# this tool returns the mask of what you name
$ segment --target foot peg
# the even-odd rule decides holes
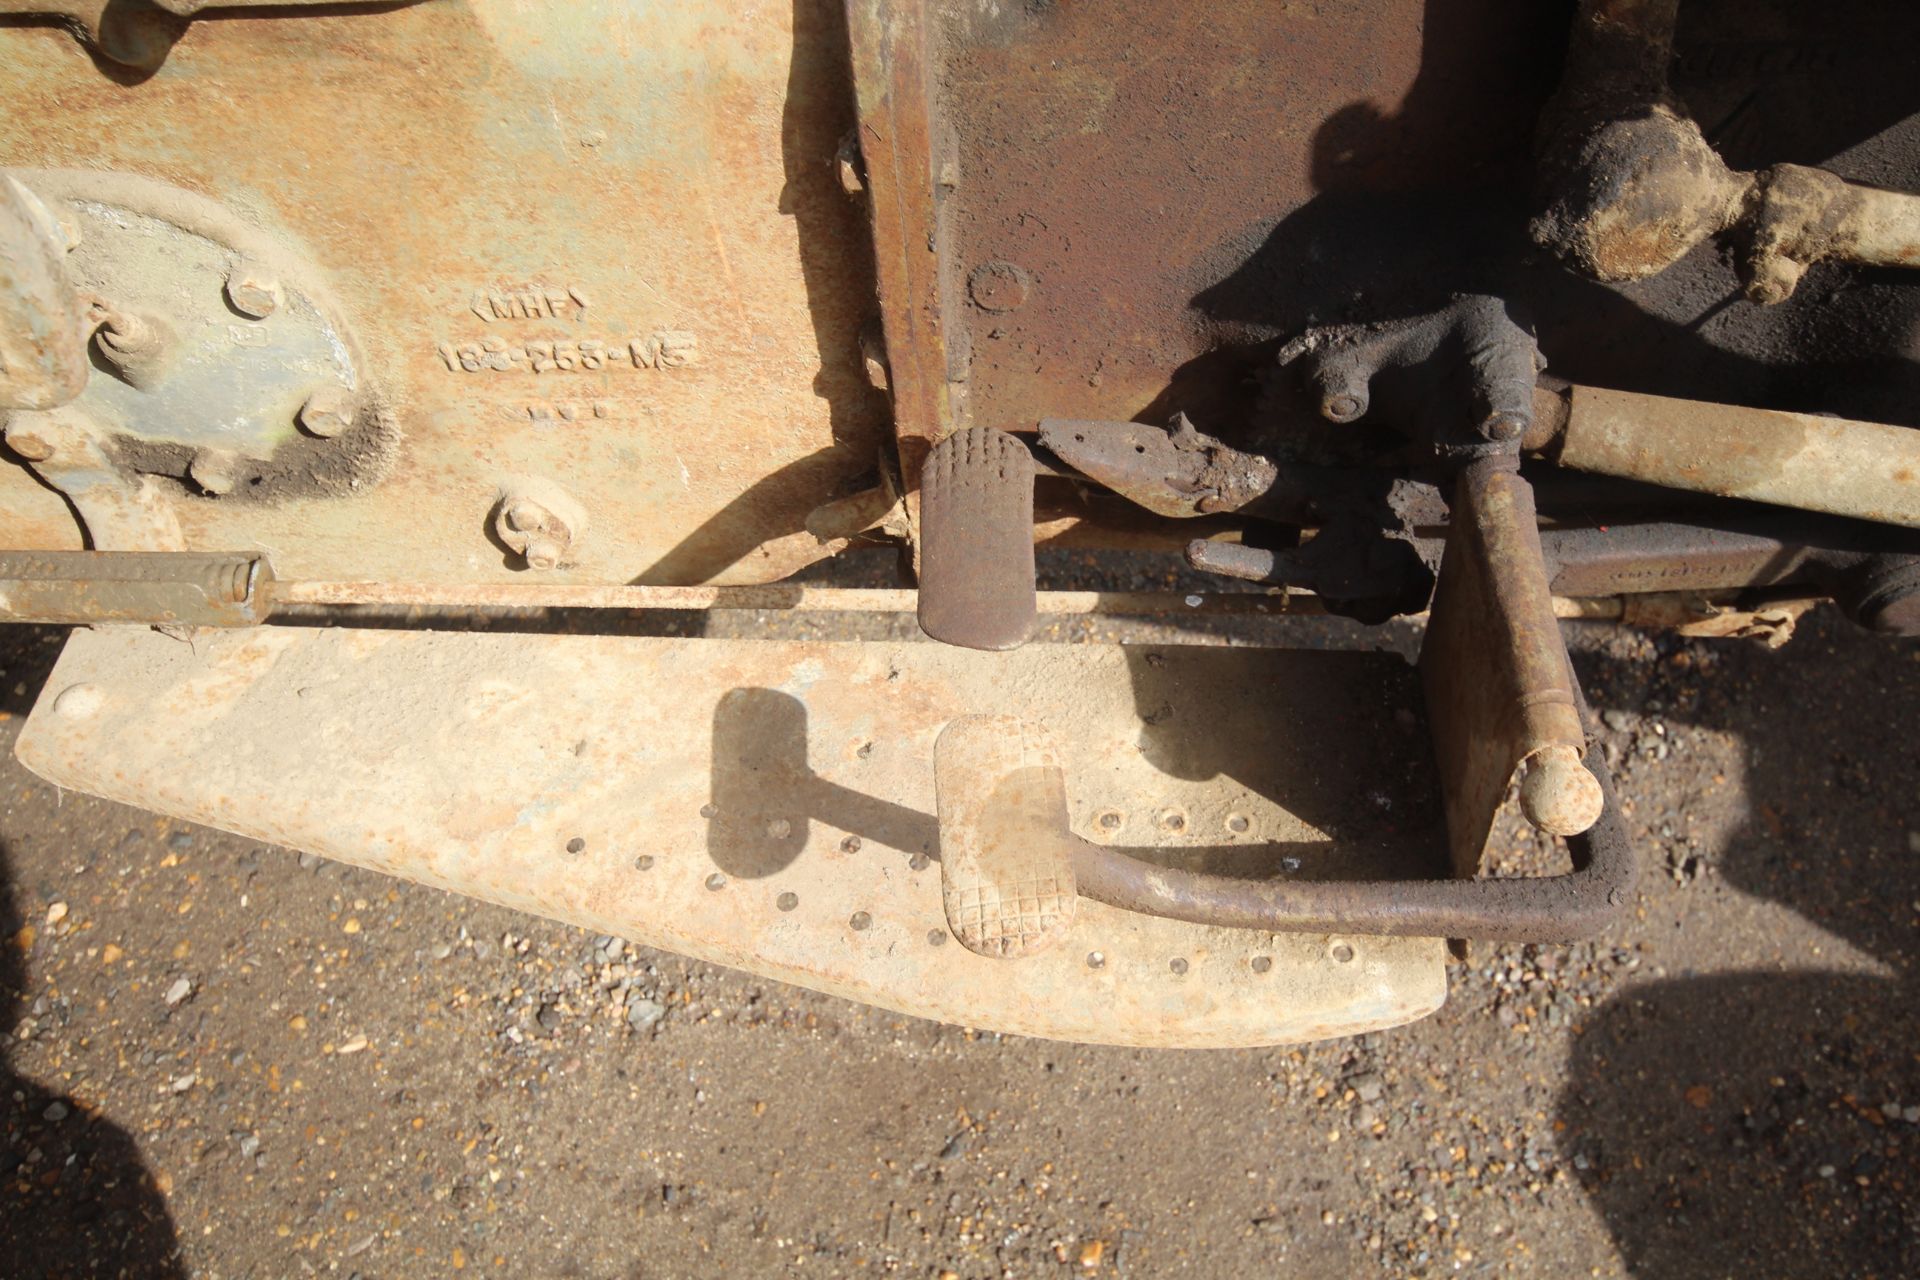
[[[1005,959],[1026,956],[1046,949],[1066,934],[1074,919],[1077,895],[1064,775],[1059,758],[1041,730],[1012,716],[964,716],[949,723],[935,742],[935,786],[940,837],[943,905],[949,928],[962,945],[980,955]]]
[[[1037,615],[1033,527],[1034,461],[1024,444],[1013,436],[991,428],[974,428],[953,433],[933,447],[922,472],[919,622],[927,636],[953,645],[986,650],[1015,648],[1030,637]]]

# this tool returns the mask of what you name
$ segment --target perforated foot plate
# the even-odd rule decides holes
[[[952,934],[969,950],[989,957],[1012,958],[1038,953],[1063,938],[1073,922],[1077,899],[1064,777],[1057,754],[1041,729],[1012,716],[966,716],[951,722],[935,744],[935,785],[942,855],[941,875],[944,911]]]
[[[1328,798],[1325,780],[1377,770],[1380,745],[1365,734],[1331,735],[1306,747],[1276,703],[1312,723],[1335,722],[1345,707],[1378,705],[1407,680],[1399,657],[1177,646],[1037,645],[992,655],[937,644],[438,632],[289,627],[197,632],[191,645],[139,627],[76,630],[17,742],[21,761],[57,784],[574,923],[583,928],[920,1017],[1005,1033],[1129,1045],[1252,1046],[1354,1034],[1421,1017],[1444,999],[1446,948],[1441,940],[1280,935],[1189,924],[1079,898],[1064,943],[1011,963],[953,945],[940,881],[942,861],[967,843],[935,829],[935,742],[959,718],[986,712],[1040,724],[1073,749],[1061,761],[1074,829],[1123,843],[1288,843],[1325,874],[1398,874],[1421,862],[1358,863],[1275,797]],[[1139,746],[1141,705],[1161,708],[1148,751]],[[998,772],[957,737],[967,772]]]
[[[1016,648],[1031,635],[1037,616],[1033,527],[1034,463],[1025,445],[1009,434],[989,428],[973,428],[950,435],[932,448],[922,474],[919,622],[926,635],[953,645],[988,650]]]

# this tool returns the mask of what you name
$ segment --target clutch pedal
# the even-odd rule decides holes
[[[1035,626],[1037,607],[1033,530],[1034,462],[1025,445],[1010,434],[990,428],[973,428],[953,433],[934,446],[922,471],[919,624],[928,637],[971,649],[1007,650],[1026,642]]]

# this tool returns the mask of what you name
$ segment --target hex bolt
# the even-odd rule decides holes
[[[282,296],[281,286],[275,274],[258,262],[243,260],[232,269],[226,281],[226,295],[234,309],[251,318],[263,319],[273,314],[281,306]]]
[[[1510,411],[1500,411],[1489,414],[1480,425],[1481,435],[1490,442],[1507,443],[1518,440],[1523,436],[1529,425],[1528,419],[1523,415]]]
[[[1319,411],[1330,422],[1343,424],[1355,421],[1366,413],[1370,405],[1369,380],[1366,372],[1348,360],[1329,360],[1316,369],[1314,377],[1320,397]]]
[[[6,444],[19,456],[30,462],[44,461],[50,458],[54,452],[52,444],[43,437],[24,429],[14,428],[5,433]]]
[[[494,536],[510,550],[519,554],[530,570],[550,570],[558,568],[571,556],[587,524],[586,512],[578,503],[551,481],[523,477],[511,483],[502,493],[490,519]]]
[[[536,503],[524,499],[510,504],[505,513],[505,519],[510,528],[524,532],[538,529],[543,522],[551,519],[550,513]]]
[[[342,385],[328,385],[317,389],[310,395],[298,414],[299,425],[311,435],[325,439],[337,437],[352,426],[358,416],[358,402],[352,390]]]
[[[231,492],[237,483],[236,458],[230,451],[215,449],[202,449],[194,455],[189,465],[189,476],[206,494],[218,496]]]
[[[551,570],[558,567],[563,551],[561,544],[553,539],[540,536],[529,538],[524,556],[530,568],[538,570]]]

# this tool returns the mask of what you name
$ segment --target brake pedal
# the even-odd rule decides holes
[[[933,447],[922,472],[919,622],[926,635],[956,646],[1001,651],[1019,646],[1031,635],[1037,615],[1033,525],[1034,462],[1025,445],[1012,435],[992,428],[971,428],[948,436]]]
[[[1015,958],[1040,952],[1063,938],[1073,924],[1077,895],[1064,776],[1057,753],[1041,729],[1010,716],[966,716],[950,722],[935,742],[935,781],[940,840],[943,905],[950,931],[969,950],[988,957]]]

